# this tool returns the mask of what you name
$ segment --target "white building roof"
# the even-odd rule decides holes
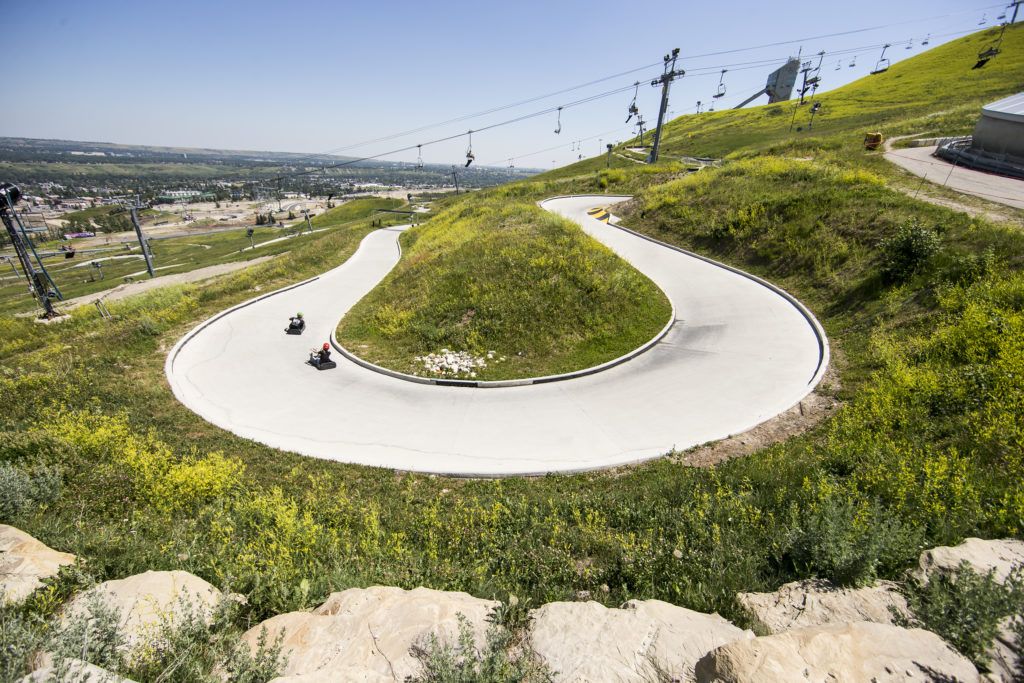
[[[983,115],[986,116],[1014,121],[1018,121],[1024,123],[1024,92],[1001,99],[983,107]]]

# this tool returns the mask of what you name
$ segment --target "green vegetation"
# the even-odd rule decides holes
[[[404,202],[398,199],[370,197],[348,201],[312,218],[310,222],[314,228],[330,227],[346,223],[355,220],[371,216],[377,211],[383,209],[397,209],[402,207]],[[403,220],[399,214],[383,214],[384,219],[392,224]],[[379,219],[382,216],[374,216]]]
[[[654,337],[668,321],[671,307],[663,293],[650,281],[568,220],[550,214],[532,203],[472,197],[454,205],[421,227],[408,231],[402,236],[403,258],[387,278],[345,316],[337,332],[340,343],[368,360],[407,373],[431,375],[415,358],[447,349],[467,352],[485,358],[494,352],[487,365],[471,371],[478,379],[500,379],[551,374],[585,368],[623,355]]]
[[[281,229],[269,226],[255,228],[251,242],[262,247],[251,249],[245,227],[234,230],[164,239],[154,239],[150,242],[157,274],[161,276],[187,272],[211,265],[249,260],[260,257],[280,255],[295,248],[296,244],[317,237],[304,235],[306,228],[304,221],[300,221],[291,228]],[[148,279],[145,263],[137,243],[125,245],[100,245],[94,248],[105,250],[101,253],[80,253],[71,259],[46,259],[47,268],[67,299],[116,287],[124,282],[126,277]],[[378,209],[399,207],[403,203],[397,199],[365,198],[344,203],[311,219],[313,230],[338,229],[371,217],[386,224],[395,224],[406,220],[401,214],[374,214]],[[0,272],[0,311],[28,311],[33,309],[34,301],[27,293],[24,281],[9,270]],[[57,243],[40,245],[41,250],[55,250]],[[102,272],[89,265],[92,260],[101,263]],[[296,240],[270,241],[296,234]],[[110,207],[85,210],[93,212]]]
[[[579,590],[608,605],[649,597],[742,620],[733,598],[737,591],[771,590],[786,581],[819,575],[852,586],[880,577],[900,579],[924,546],[957,543],[967,536],[1024,538],[1024,235],[1018,225],[993,223],[919,201],[893,188],[896,175],[857,147],[872,101],[844,127],[815,126],[815,138],[734,131],[740,151],[721,168],[683,177],[679,163],[599,171],[582,164],[537,179],[445,201],[449,208],[434,219],[449,231],[420,230],[409,236],[406,273],[415,273],[410,253],[447,267],[448,252],[475,248],[466,237],[476,215],[520,216],[516,203],[576,191],[634,192],[639,196],[623,213],[628,226],[765,276],[805,301],[829,330],[840,387],[824,387],[845,402],[833,417],[800,436],[714,468],[698,469],[667,459],[613,472],[492,481],[452,480],[309,459],[254,443],[217,429],[176,402],[162,378],[165,353],[195,322],[263,290],[302,279],[344,261],[369,229],[367,218],[315,236],[275,260],[202,286],[178,286],[112,304],[116,319],[108,324],[86,310],[59,326],[39,327],[24,319],[0,317],[0,461],[29,478],[60,465],[63,488],[54,496],[26,497],[4,518],[56,548],[80,555],[98,580],[152,569],[183,569],[248,596],[235,624],[321,603],[332,590],[375,584],[455,590],[521,604],[574,599]],[[893,68],[887,78],[921,79],[935,71],[937,88],[884,93],[909,103],[886,113],[885,132],[933,129],[938,134],[963,131],[968,114],[941,114],[956,82],[975,100],[962,110],[1020,88],[1020,44],[1021,28],[1009,29],[1004,53],[977,75],[949,54],[970,55],[980,41],[974,36]],[[991,600],[943,597],[941,585],[919,597],[920,617],[969,654],[977,651],[966,631],[935,625],[978,613],[989,624]],[[707,131],[699,154],[726,144],[727,124],[765,115],[763,109],[713,114],[722,132]],[[71,587],[26,607],[22,622],[50,614]],[[684,143],[684,122],[676,122],[669,142]],[[31,636],[11,636],[0,621],[4,641],[25,644]],[[500,236],[481,232],[473,240],[501,245]],[[431,306],[443,290],[419,292]],[[811,162],[791,158],[795,149],[810,151]],[[879,77],[855,85],[866,96]],[[972,78],[989,84],[970,95]],[[460,667],[458,653],[439,663]]]
[[[280,642],[268,643],[264,639],[253,654],[241,640],[237,617],[238,606],[231,600],[224,601],[210,614],[206,614],[183,597],[172,614],[167,615],[147,637],[146,641],[128,649],[121,627],[121,614],[100,600],[91,600],[83,611],[66,618],[54,616],[48,621],[41,619],[36,611],[38,599],[23,607],[0,604],[0,635],[7,646],[0,653],[0,681],[15,681],[31,671],[31,656],[41,649],[51,654],[55,671],[51,680],[80,680],[73,676],[72,660],[84,660],[110,671],[139,681],[165,681],[169,683],[190,683],[224,681],[232,683],[262,683],[279,674],[283,666]]]
[[[898,63],[882,74],[870,76],[815,97],[822,105],[811,130],[807,130],[810,106],[797,109],[793,134],[789,127],[794,115],[793,101],[752,108],[682,116],[669,123],[663,136],[663,155],[687,154],[697,156],[738,156],[756,153],[778,153],[786,149],[826,151],[860,147],[866,132],[880,130],[888,137],[905,133],[966,134],[973,130],[981,105],[1021,90],[1024,67],[1024,23],[1007,27],[1001,54],[982,69],[971,70],[978,53],[993,44],[999,29],[983,30]]]
[[[1007,617],[1013,617],[1019,629],[1024,616],[1024,567],[1019,567],[1002,582],[995,580],[994,570],[986,574],[978,574],[965,562],[953,573],[940,573],[925,584],[910,582],[907,591],[908,605],[914,617],[910,619],[903,617],[898,620],[904,625],[928,629],[939,634],[975,663],[980,671],[990,671],[987,651],[999,631],[1000,622]],[[1024,664],[1024,653],[1020,654],[1017,665]]]

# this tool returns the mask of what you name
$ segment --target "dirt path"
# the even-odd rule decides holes
[[[59,303],[58,307],[65,311],[89,304],[101,299],[105,301],[119,300],[165,286],[200,281],[262,263],[270,260],[276,256],[264,256],[247,261],[218,264],[183,273],[174,274],[123,284],[111,289],[82,296]]]

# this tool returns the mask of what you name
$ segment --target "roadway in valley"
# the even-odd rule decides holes
[[[348,261],[314,280],[234,308],[198,326],[175,346],[165,363],[169,382],[178,400],[210,422],[245,438],[305,455],[351,463],[431,473],[487,477],[587,470],[634,463],[745,431],[795,405],[818,384],[828,364],[828,344],[816,320],[789,296],[755,279],[592,218],[586,211],[627,199],[622,197],[585,196],[549,199],[541,206],[572,220],[652,279],[672,300],[677,318],[665,336],[646,352],[602,372],[563,381],[501,388],[473,388],[420,384],[381,374],[334,354],[338,368],[321,372],[304,363],[311,348],[327,340],[343,315],[393,268],[400,258],[398,238],[405,226],[371,232]],[[285,335],[284,328],[295,311],[304,311],[308,327],[302,336]]]

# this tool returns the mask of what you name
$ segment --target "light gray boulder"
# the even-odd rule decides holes
[[[547,604],[533,611],[529,640],[534,651],[555,675],[555,681],[568,683],[599,682],[642,682],[660,680],[659,675],[682,681],[693,680],[694,665],[704,655],[717,647],[734,641],[753,639],[753,633],[738,628],[717,614],[704,614],[656,600],[628,601],[621,609],[608,608],[596,602],[557,602]]]
[[[894,621],[892,609],[905,616],[909,615],[906,601],[892,582],[880,581],[873,586],[853,589],[836,587],[830,581],[813,579],[789,583],[770,593],[739,593],[736,600],[771,634],[797,628],[864,621],[893,625]]]
[[[936,572],[954,572],[965,560],[977,573],[984,574],[994,569],[994,579],[1002,584],[1014,567],[1024,565],[1024,541],[1013,539],[1001,539],[987,540],[975,538],[968,538],[958,546],[942,546],[923,551],[919,559],[919,568],[914,575],[924,583]]]
[[[255,653],[261,633],[265,631],[267,642],[272,643],[282,634],[282,653],[287,659],[286,667],[276,683],[312,683],[323,681],[398,682],[419,672],[419,664],[410,651],[414,645],[425,643],[430,634],[435,634],[442,643],[455,644],[459,629],[459,615],[463,615],[471,627],[477,647],[484,646],[489,615],[500,603],[473,597],[463,592],[445,592],[420,587],[413,590],[379,586],[333,593],[325,603],[311,612],[293,612],[272,617],[243,634],[243,639]]]
[[[162,627],[175,625],[189,611],[200,616],[210,623],[214,612],[222,600],[230,598],[201,578],[185,571],[149,571],[126,578],[103,582],[76,596],[69,604],[62,617],[65,621],[89,616],[94,600],[118,611],[121,632],[124,636],[126,650],[130,650],[157,637]]]
[[[738,641],[717,648],[699,661],[696,667],[696,681],[710,683],[825,681],[832,683],[890,683],[910,681],[955,681],[970,683],[980,680],[979,674],[971,662],[954,650],[935,634],[928,631],[867,622],[835,624],[790,630],[779,634]]]
[[[53,550],[30,535],[12,526],[0,524],[0,602],[18,603],[24,600],[42,584],[42,580],[57,574],[61,566],[73,564],[76,558],[71,554]]]
[[[50,663],[36,670],[20,679],[19,683],[136,683],[130,679],[125,678],[100,667],[78,659],[65,660],[58,665]]]

